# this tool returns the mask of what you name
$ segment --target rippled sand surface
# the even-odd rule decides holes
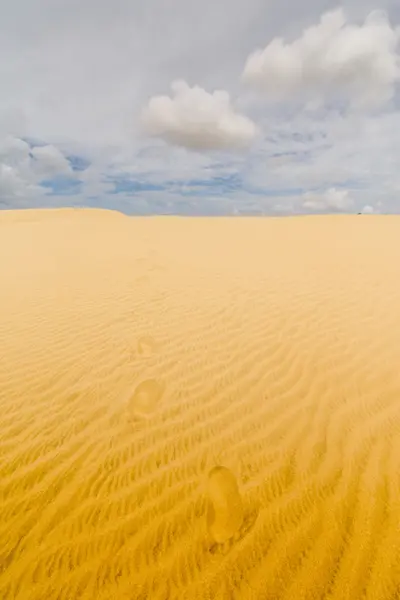
[[[400,217],[340,216],[289,218],[129,218],[118,213],[96,210],[0,211],[0,598],[26,600],[297,599],[400,599]]]

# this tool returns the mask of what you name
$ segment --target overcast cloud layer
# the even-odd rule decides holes
[[[297,214],[320,212],[400,212],[400,6],[396,0],[344,0],[339,5],[329,0],[218,0],[170,0],[68,0],[0,0],[0,209],[45,206],[95,206],[118,209],[131,214]]]

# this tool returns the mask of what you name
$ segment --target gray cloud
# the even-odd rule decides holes
[[[76,177],[69,162],[59,149],[51,145],[32,147],[24,140],[8,135],[0,139],[0,196],[10,201],[13,197],[20,198],[33,196],[37,197],[46,192],[40,185],[41,182],[55,176],[66,176],[72,178]]]

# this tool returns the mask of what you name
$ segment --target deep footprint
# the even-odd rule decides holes
[[[214,541],[219,544],[223,544],[234,537],[239,530],[243,522],[244,513],[243,504],[236,479],[232,472],[227,468],[223,466],[216,466],[208,473],[208,489],[209,507],[207,520],[209,531]]]
[[[153,337],[149,335],[146,335],[139,338],[137,344],[137,352],[139,356],[148,357],[153,355],[157,349],[157,345]]]
[[[147,418],[151,416],[157,408],[161,400],[164,390],[164,384],[154,379],[147,379],[149,380],[142,381],[136,388],[128,403],[129,413],[134,418]]]
[[[211,553],[224,553],[228,552],[232,545],[242,539],[250,530],[253,526],[258,516],[258,511],[250,510],[245,510],[244,504],[241,496],[236,478],[232,472],[226,467],[222,466],[216,466],[208,473],[208,495],[209,505],[207,517],[208,530],[213,542],[210,548]]]

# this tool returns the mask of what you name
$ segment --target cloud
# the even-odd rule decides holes
[[[340,212],[349,210],[353,205],[353,201],[349,194],[348,190],[331,188],[321,193],[308,192],[303,195],[303,200],[302,204],[304,208],[310,209],[313,211],[329,211],[331,210]]]
[[[276,37],[263,49],[258,49],[248,57],[242,76],[243,81],[264,92],[266,96],[276,100],[302,99],[311,108],[319,108],[324,102],[345,101],[356,107],[374,107],[393,98],[395,84],[400,80],[400,59],[397,52],[400,38],[400,31],[391,26],[384,11],[371,11],[362,25],[349,24],[343,9],[337,9],[323,15],[318,24],[304,30],[301,36],[288,44],[280,37]]]
[[[145,129],[150,135],[159,137],[171,144],[185,147],[192,150],[233,149],[242,149],[248,147],[257,135],[257,129],[254,123],[246,116],[236,113],[232,106],[228,92],[219,89],[210,94],[199,86],[190,87],[185,81],[174,81],[171,86],[173,98],[166,96],[155,96],[150,99],[142,114],[142,122]]]
[[[375,208],[370,205],[365,205],[362,209],[362,211],[360,211],[364,214],[371,214],[375,212]]]
[[[0,199],[4,200],[13,197],[22,197],[28,194],[34,190],[34,180],[30,168],[29,145],[22,140],[11,136],[6,136],[0,140]]]
[[[120,0],[54,0],[55,10],[49,10],[48,0],[0,0],[0,202],[9,206],[82,205],[114,207],[130,213],[173,212],[183,214],[250,214],[289,214],[316,210],[302,206],[306,192],[323,197],[325,189],[348,190],[356,213],[368,204],[377,212],[399,212],[400,97],[373,112],[342,109],[361,105],[364,99],[376,106],[397,89],[392,67],[397,50],[394,25],[400,23],[399,0],[343,0],[345,24],[332,26],[326,43],[315,47],[327,68],[309,72],[301,44],[295,47],[307,68],[308,81],[297,78],[293,85],[290,67],[274,72],[255,86],[243,86],[239,77],[247,58],[255,48],[264,48],[270,40],[282,39],[281,45],[291,51],[293,39],[299,43],[312,23],[323,38],[328,26],[320,30],[321,2],[310,0],[295,3],[291,0],[243,0],[174,0],[174,11],[165,0],[149,0],[143,3]],[[144,136],[140,117],[150,98],[159,98],[164,93],[174,126],[157,112],[155,135]],[[215,109],[215,90],[224,90],[230,117],[224,121]],[[236,117],[247,119],[257,128],[257,136],[243,134]],[[170,81],[187,81],[180,93],[185,102],[177,105],[178,92],[169,89]],[[326,57],[328,47],[340,53],[335,72]],[[297,110],[320,100],[325,105],[316,111]],[[372,8],[386,9],[391,20],[377,13],[365,21]],[[323,7],[334,8],[338,0],[326,0]],[[258,84],[268,92],[264,95],[257,92]],[[344,77],[346,69],[355,86]],[[211,122],[204,106],[211,109]]]
[[[32,166],[38,175],[47,178],[54,176],[65,175],[73,175],[73,170],[71,164],[58,148],[51,145],[47,145],[43,146],[38,146],[31,149],[31,155],[33,158],[33,162]]]
[[[379,201],[384,204],[378,211],[398,212],[400,208],[399,196],[400,188],[399,166],[400,140],[398,133],[400,126],[400,112],[392,110],[377,115],[361,114],[345,115],[332,111],[317,115],[301,111],[291,116],[271,114],[262,122],[266,136],[247,157],[242,171],[246,189],[254,187],[265,191],[300,187],[305,192],[334,188],[339,190],[347,189],[354,203],[354,210],[359,212],[366,203],[377,209]]]
[[[21,196],[25,190],[25,186],[24,182],[17,173],[16,169],[8,165],[0,164],[0,198],[3,196],[7,197],[13,195],[17,196]]]
[[[43,189],[47,187],[52,188],[51,181],[61,177],[74,181],[75,175],[70,163],[58,148],[51,145],[36,146],[32,147],[28,142],[19,138],[8,135],[0,139],[0,200],[9,202],[13,198],[21,198],[35,194],[39,196],[47,190]],[[46,180],[47,186],[43,185]]]

